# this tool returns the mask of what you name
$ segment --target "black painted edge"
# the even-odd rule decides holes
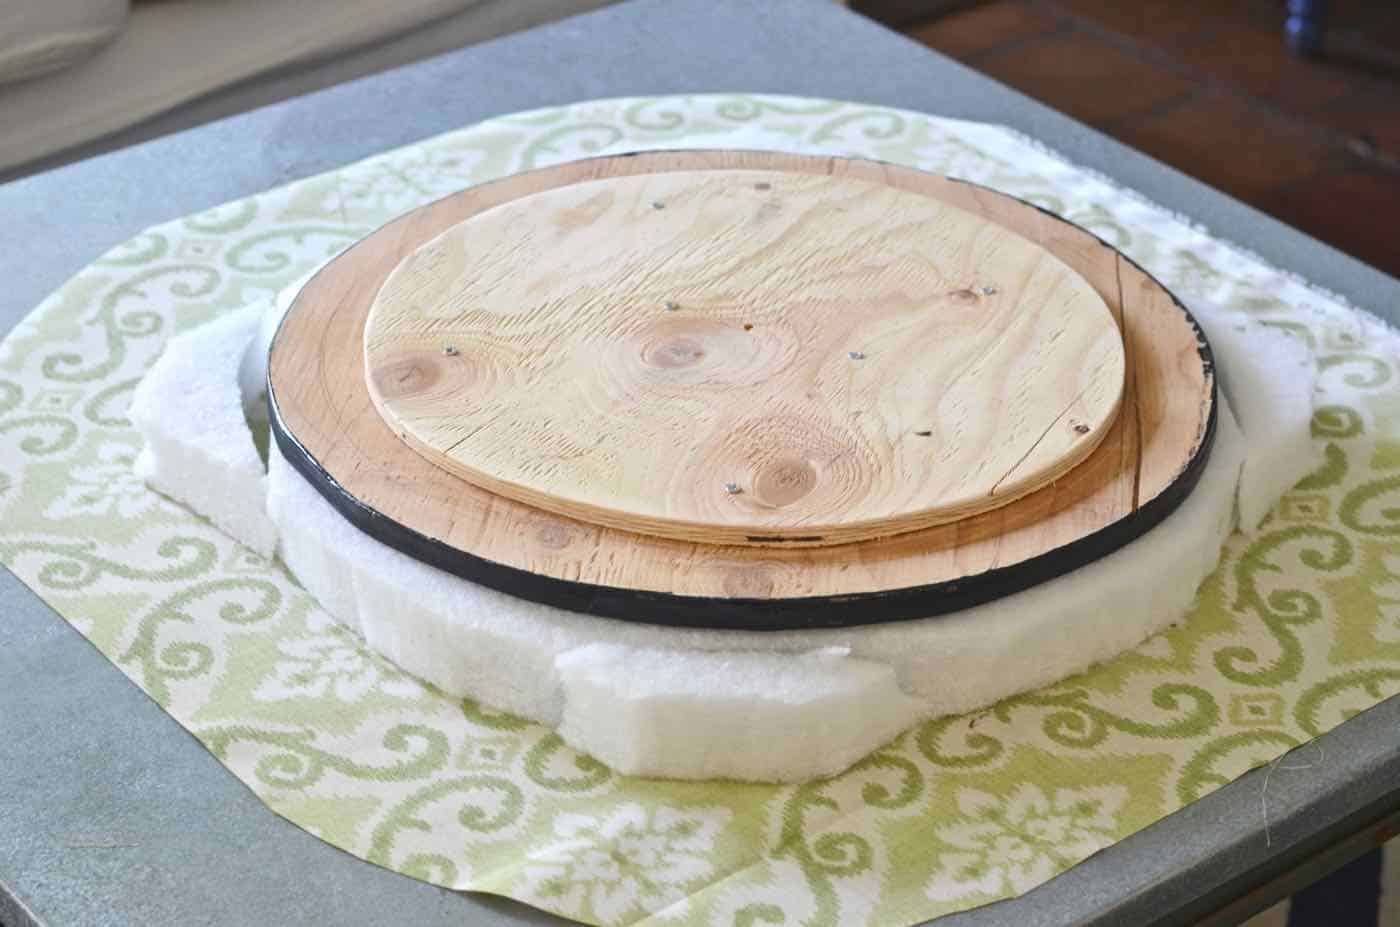
[[[1209,459],[1217,430],[1219,400],[1213,355],[1206,334],[1184,303],[1145,268],[1100,236],[1039,205],[969,180],[946,178],[1015,200],[1092,237],[1164,290],[1196,333],[1198,353],[1210,382],[1211,408],[1195,454],[1170,486],[1139,508],[1093,533],[1029,559],[952,581],[856,594],[773,599],[693,596],[564,580],[507,565],[455,548],[387,517],[346,490],[287,429],[280,414],[269,370],[267,390],[271,434],[283,456],[344,518],[367,535],[412,558],[462,578],[523,599],[567,610],[637,623],[722,630],[769,631],[831,629],[935,617],[988,603],[1066,574],[1110,554],[1161,523],[1193,492]]]

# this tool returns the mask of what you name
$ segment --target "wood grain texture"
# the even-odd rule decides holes
[[[917,530],[1002,506],[1066,474],[1099,444],[1116,414],[1124,380],[1123,339],[1103,299],[1063,261],[1006,228],[934,198],[860,179],[788,171],[780,163],[767,170],[702,170],[608,177],[532,192],[467,219],[407,256],[380,288],[365,325],[365,361],[371,398],[391,428],[428,460],[493,493],[565,516],[645,534],[710,543],[833,545]]]
[[[324,268],[301,292],[277,335],[270,354],[269,396],[275,436],[282,451],[348,519],[386,543],[443,569],[526,598],[587,612],[638,621],[763,630],[859,624],[931,615],[993,599],[1073,569],[1127,542],[1165,517],[1188,492],[1208,456],[1215,418],[1215,386],[1208,348],[1189,314],[1141,269],[1086,231],[1004,194],[910,169],[857,160],[781,156],[755,152],[710,152],[701,156],[715,169],[766,169],[780,156],[796,171],[857,177],[923,193],[1016,230],[1076,269],[1102,297],[1125,334],[1126,378],[1120,413],[1095,451],[1065,477],[1006,506],[957,522],[859,544],[793,549],[706,545],[632,534],[554,515],[486,492],[429,462],[406,447],[377,415],[364,380],[364,324],[378,287],[403,257],[465,218],[518,197],[522,190],[561,186],[598,176],[600,161],[579,161],[471,188],[411,212],[367,237]],[[696,153],[656,152],[625,159],[637,174],[693,169]]]

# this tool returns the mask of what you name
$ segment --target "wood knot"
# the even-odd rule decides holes
[[[775,585],[770,569],[761,564],[750,564],[731,568],[725,571],[722,583],[725,594],[733,598],[756,598],[763,599],[771,597]]]
[[[650,366],[667,369],[675,369],[691,367],[705,358],[704,346],[696,339],[684,336],[675,336],[648,345],[643,352],[643,360]]]
[[[560,550],[566,548],[572,540],[572,533],[567,526],[557,523],[547,523],[540,526],[536,534],[537,541],[544,547],[555,550]]]
[[[391,400],[422,393],[430,389],[439,381],[441,372],[437,360],[424,357],[412,357],[396,361],[375,371],[374,378],[375,386],[383,398]]]
[[[777,202],[770,200],[763,202],[755,212],[753,218],[754,224],[761,224],[772,220],[778,216],[783,212],[782,206]]]
[[[602,192],[593,196],[586,201],[576,206],[559,210],[555,217],[555,223],[560,230],[568,232],[591,225],[604,216],[613,204],[614,196],[611,192]]]
[[[808,495],[817,486],[817,472],[809,462],[798,458],[778,459],[760,471],[754,485],[756,495],[764,503],[778,507],[790,505]]]

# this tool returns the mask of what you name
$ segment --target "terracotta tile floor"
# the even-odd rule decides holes
[[[1393,275],[1400,276],[1400,3],[1395,0],[1335,0],[1326,57],[1315,61],[1296,59],[1282,45],[1282,0],[985,0],[966,9],[902,27],[915,38]]]

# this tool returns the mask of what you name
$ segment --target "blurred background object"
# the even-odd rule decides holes
[[[192,0],[133,0],[128,13],[128,0],[0,0],[0,181],[96,154],[604,5],[614,0]]]
[[[91,55],[116,37],[123,30],[129,11],[129,0],[44,0],[40,2],[8,1],[0,4],[0,84],[28,79],[62,69]]]
[[[1329,12],[1330,0],[1287,0],[1288,8],[1288,16],[1285,25],[1285,34],[1290,47],[1297,53],[1307,55],[1322,51]]]
[[[1400,2],[1393,0],[1114,0],[855,0],[853,9],[878,17],[934,48],[1391,274],[1400,276],[1400,236],[1393,227],[1400,210]],[[1285,29],[1310,6],[1316,15],[1325,10],[1325,30]],[[1289,36],[1314,53],[1303,57],[1290,50]]]

